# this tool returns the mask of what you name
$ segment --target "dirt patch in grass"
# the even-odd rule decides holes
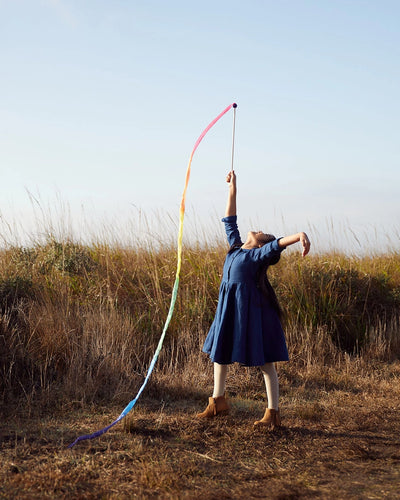
[[[247,395],[233,397],[231,415],[207,421],[197,421],[193,415],[206,404],[206,393],[203,400],[187,397],[143,398],[125,421],[97,440],[78,443],[71,451],[67,447],[78,435],[90,432],[108,424],[120,413],[121,407],[84,407],[67,404],[62,408],[45,414],[21,409],[8,410],[1,422],[0,498],[38,499],[47,498],[93,499],[102,498],[199,498],[203,499],[256,498],[285,499],[307,498],[364,499],[398,498],[400,483],[400,368],[398,362],[346,376],[332,369],[321,378],[321,373],[297,373],[295,381],[290,371],[281,373],[282,389],[281,408],[284,427],[271,433],[253,428],[253,422],[264,413],[265,402]]]

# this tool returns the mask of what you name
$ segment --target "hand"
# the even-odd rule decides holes
[[[226,181],[229,185],[231,187],[236,188],[236,175],[234,171],[232,170],[227,174]]]
[[[305,257],[309,252],[311,244],[309,239],[306,233],[302,232],[301,234],[300,232],[300,240],[299,240],[301,244],[303,249],[302,256]]]

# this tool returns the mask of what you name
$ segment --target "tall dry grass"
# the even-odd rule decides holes
[[[176,251],[173,245],[155,248],[149,245],[128,248],[118,244],[95,243],[87,245],[49,237],[28,247],[12,245],[0,252],[0,398],[3,404],[22,397],[29,402],[39,398],[50,403],[64,399],[88,402],[95,400],[127,400],[142,382],[167,316],[176,267]],[[348,356],[386,361],[398,358],[400,353],[399,315],[400,297],[400,253],[394,253],[371,257],[349,257],[339,253],[312,255],[303,260],[294,253],[283,254],[280,263],[269,270],[269,275],[285,312],[285,329],[293,366],[329,366]],[[209,363],[200,350],[214,314],[226,245],[185,247],[180,287],[174,314],[156,370],[159,380],[174,380],[173,384],[196,388],[208,383]]]

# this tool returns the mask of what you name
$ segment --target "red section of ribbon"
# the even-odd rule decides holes
[[[232,107],[236,108],[236,103],[232,103],[223,110],[202,132],[196,142],[191,153],[188,165],[186,174],[185,185],[182,197],[180,209],[182,213],[185,209],[185,204],[186,192],[190,176],[191,166],[192,159],[195,152],[200,143],[209,130],[215,125],[217,121],[229,111]]]

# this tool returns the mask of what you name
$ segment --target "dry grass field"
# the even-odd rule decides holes
[[[100,498],[260,498],[283,499],[307,498],[364,499],[399,498],[400,480],[400,331],[400,255],[396,253],[366,257],[351,257],[341,254],[315,255],[303,260],[288,252],[269,274],[286,314],[285,326],[291,361],[279,364],[283,428],[272,432],[253,430],[253,422],[264,413],[265,399],[262,376],[256,368],[231,367],[228,377],[228,391],[232,406],[231,414],[205,423],[192,417],[204,407],[212,389],[212,366],[200,351],[215,309],[225,246],[186,248],[176,309],[157,367],[141,399],[123,422],[98,439],[79,443],[72,449],[66,448],[77,436],[98,430],[115,419],[140,387],[157,343],[168,309],[175,270],[175,249],[127,248],[98,245],[89,246],[50,240],[28,248],[10,247],[0,251],[0,394],[1,412],[0,435],[0,498]]]
[[[287,499],[304,498],[367,499],[398,498],[400,479],[400,363],[361,366],[359,362],[349,361],[341,369],[297,371],[287,372],[281,366],[283,428],[273,432],[254,431],[252,424],[264,411],[261,380],[256,373],[239,373],[232,381],[240,380],[247,389],[233,397],[231,415],[208,422],[198,421],[192,417],[196,411],[203,408],[207,391],[192,392],[183,386],[163,385],[163,378],[156,377],[149,392],[153,395],[142,398],[124,425],[120,424],[107,434],[96,440],[79,443],[70,451],[66,446],[79,435],[110,423],[122,409],[113,405],[81,405],[76,402],[68,402],[53,411],[28,411],[21,406],[2,419],[0,434],[1,442],[0,497],[28,499],[41,498],[203,498],[256,498]]]

